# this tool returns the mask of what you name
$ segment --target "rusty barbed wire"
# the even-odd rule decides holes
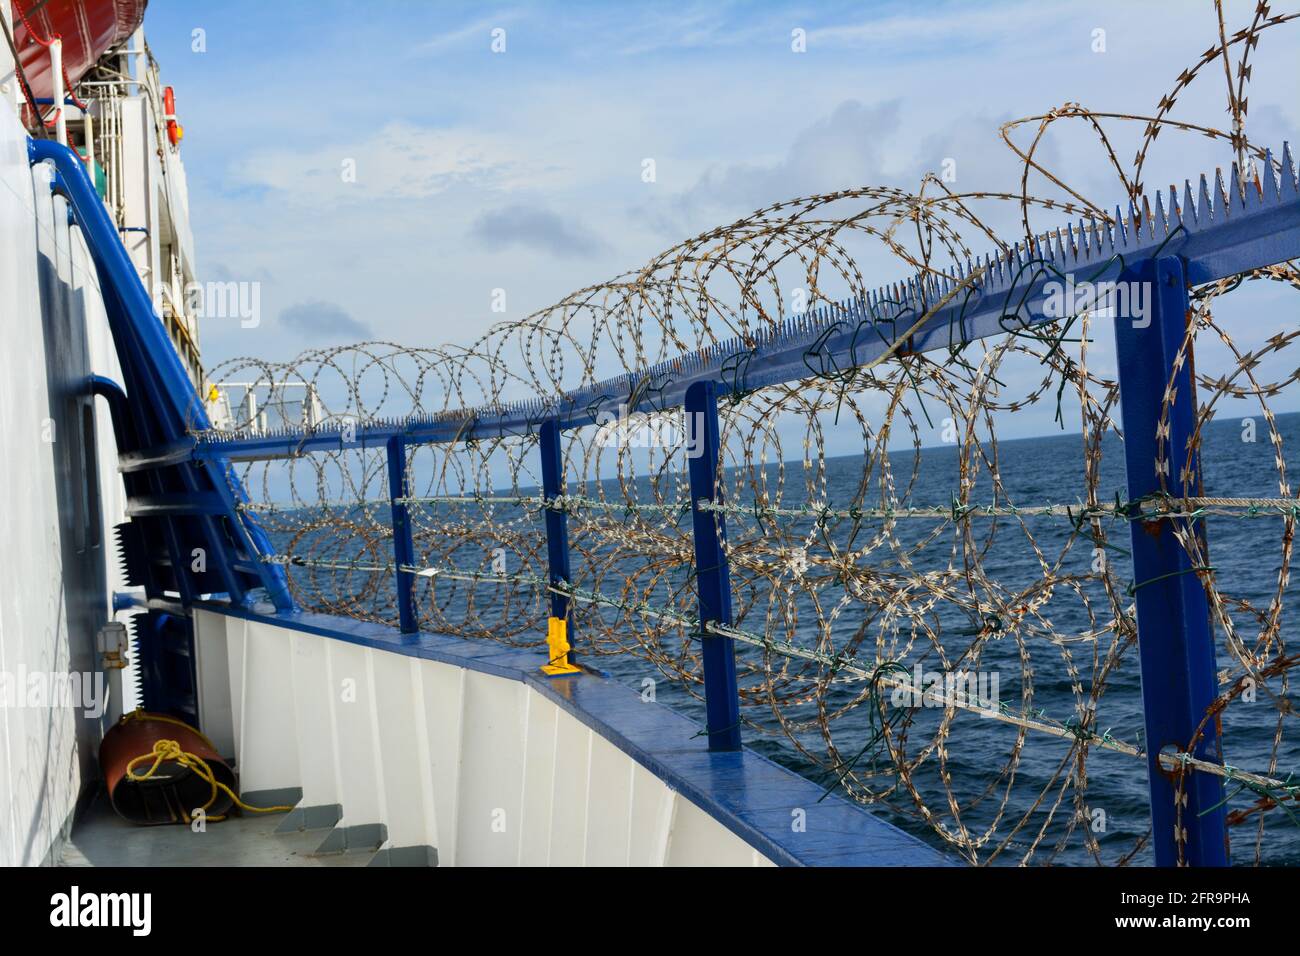
[[[1084,126],[1123,194],[1147,217],[1142,177],[1161,132],[1225,142],[1249,186],[1266,154],[1246,138],[1247,86],[1260,36],[1297,19],[1259,2],[1248,25],[1229,35],[1219,1],[1217,42],[1181,73],[1151,114],[1091,110],[1078,102],[1003,124],[998,132],[1020,166],[1019,190],[959,192],[928,174],[914,193],[877,185],[782,201],[668,249],[638,270],[580,290],[520,321],[497,323],[467,347],[408,348],[388,341],[309,351],[286,363],[242,357],[211,371],[213,382],[241,381],[258,400],[236,407],[209,437],[244,436],[274,423],[313,428],[442,415],[529,399],[546,401],[705,347],[742,343],[723,368],[732,390],[722,411],[724,499],[744,722],[754,737],[785,741],[774,750],[858,801],[892,807],[973,862],[1051,863],[1076,846],[1098,863],[1124,864],[1141,852],[1149,833],[1118,839],[1094,827],[1099,773],[1113,802],[1123,790],[1109,781],[1141,775],[1142,741],[1113,733],[1106,715],[1115,698],[1137,699],[1136,631],[1126,546],[1137,503],[1143,520],[1271,517],[1277,579],[1267,593],[1226,583],[1188,520],[1173,524],[1210,601],[1221,669],[1221,695],[1204,722],[1222,726],[1229,751],[1238,727],[1270,723],[1269,739],[1246,770],[1195,761],[1195,739],[1169,759],[1170,773],[1218,772],[1248,795],[1229,820],[1252,831],[1255,862],[1267,862],[1266,828],[1296,820],[1294,719],[1285,613],[1297,512],[1272,399],[1293,393],[1300,371],[1284,369],[1285,351],[1300,331],[1280,331],[1254,350],[1239,347],[1213,309],[1245,283],[1300,289],[1300,271],[1290,262],[1196,288],[1180,362],[1197,353],[1196,437],[1188,448],[1161,447],[1174,465],[1162,494],[1142,503],[1110,501],[1104,469],[1116,466],[1118,385],[1088,364],[1094,333],[1110,331],[1096,312],[920,355],[907,350],[897,323],[885,359],[851,370],[810,365],[799,382],[746,390],[748,350],[789,318],[873,293],[878,275],[969,279],[974,246],[1032,241],[1066,216],[1119,225],[1099,202],[1115,196],[1073,185],[1040,158],[1040,147],[1060,123]],[[543,645],[548,590],[543,510],[560,507],[570,516],[574,642],[583,660],[638,660],[694,698],[702,692],[687,473],[681,413],[667,408],[565,432],[565,497],[542,498],[536,435],[413,446],[407,461],[416,563],[422,629],[524,646]],[[258,519],[274,539],[298,603],[312,609],[390,623],[397,619],[384,452],[346,449],[237,466]],[[1275,495],[1210,498],[1178,483],[1219,407],[1230,400],[1257,404],[1275,453]],[[1002,422],[1039,406],[1080,439],[1075,486],[1026,492],[1003,474]],[[926,708],[896,697],[918,665],[944,674],[998,671],[1015,696],[984,700],[944,690]],[[1230,130],[1172,117],[1177,98],[1216,63],[1225,69]],[[1133,163],[1120,162],[1116,130],[1141,129]],[[942,460],[925,446],[939,428],[951,432]],[[1211,371],[1210,340],[1221,344],[1222,366]],[[1032,747],[1045,770],[1024,761]]]

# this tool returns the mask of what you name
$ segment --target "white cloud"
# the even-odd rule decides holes
[[[922,14],[905,13],[813,28],[808,31],[809,51],[819,48],[868,48],[880,54],[892,56],[924,49],[940,49],[951,53],[953,46],[968,46],[981,43],[1005,43],[1017,36],[1042,41],[1041,29],[1062,26],[1062,8],[1051,4],[1032,2],[1000,6],[995,10],[984,4],[972,4],[964,7],[948,6],[926,7]]]
[[[729,14],[718,8],[695,7],[664,17],[657,17],[652,20],[631,21],[622,35],[617,37],[613,49],[621,55],[634,56],[668,50],[679,50],[712,47],[737,43],[740,35]],[[624,25],[629,23],[624,17]]]
[[[283,148],[254,153],[236,162],[230,173],[238,182],[273,190],[290,199],[306,203],[422,199],[432,197],[456,187],[471,186],[492,190],[506,190],[535,185],[551,170],[539,169],[523,160],[517,147],[498,135],[463,129],[424,128],[403,122],[393,122],[362,139],[344,140],[308,151]]]
[[[490,16],[479,19],[462,27],[439,34],[418,44],[413,51],[418,55],[425,55],[441,53],[455,50],[478,51],[488,51],[492,30],[516,20],[520,16],[517,10],[504,10]]]

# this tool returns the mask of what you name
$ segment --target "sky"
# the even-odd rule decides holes
[[[285,359],[308,347],[378,338],[416,347],[471,342],[495,321],[526,316],[569,292],[635,268],[677,242],[781,199],[872,183],[915,189],[923,175],[954,159],[958,189],[1017,188],[1021,169],[996,132],[1000,123],[1074,101],[1099,110],[1147,113],[1218,34],[1210,1],[1065,3],[1046,0],[943,3],[482,4],[317,0],[206,3],[152,0],[144,26],[165,82],[176,89],[200,278],[260,282],[261,316],[257,327],[213,318],[200,331],[207,366],[241,355]],[[1300,26],[1266,31],[1255,58],[1247,131],[1253,141],[1277,147],[1300,126]],[[1157,188],[1231,161],[1223,148],[1204,138],[1163,136],[1154,147],[1145,180]],[[1067,178],[1113,206],[1123,195],[1084,141],[1050,136],[1041,153]],[[1223,71],[1208,69],[1180,98],[1173,115],[1212,125],[1226,125]],[[1252,306],[1294,314],[1294,300],[1258,293]],[[1230,1],[1229,32],[1247,24],[1255,4]],[[1014,422],[1011,431],[1049,431],[1051,411]],[[880,285],[903,277],[888,261],[870,262]],[[1117,133],[1125,162],[1137,141],[1135,128]],[[494,289],[506,289],[506,315],[492,312]],[[1274,13],[1295,11],[1300,3],[1274,2]],[[642,176],[646,159],[654,159],[655,181]],[[807,38],[803,53],[793,49],[796,30]]]

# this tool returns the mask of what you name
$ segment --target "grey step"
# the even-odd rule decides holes
[[[392,847],[381,849],[376,853],[367,866],[376,867],[438,867],[438,856],[436,848],[429,846],[410,846],[408,847]]]

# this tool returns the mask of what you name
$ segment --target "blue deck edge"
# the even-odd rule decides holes
[[[748,749],[727,752],[709,751],[700,725],[663,705],[644,701],[639,693],[593,670],[570,678],[547,678],[538,669],[542,656],[534,649],[516,648],[436,634],[403,635],[395,627],[310,612],[265,613],[215,601],[195,602],[198,609],[451,665],[524,683],[586,725],[776,864],[784,866],[955,866],[959,862],[838,794],[824,795],[824,788]],[[797,808],[805,811],[805,830],[796,833],[793,824]]]

